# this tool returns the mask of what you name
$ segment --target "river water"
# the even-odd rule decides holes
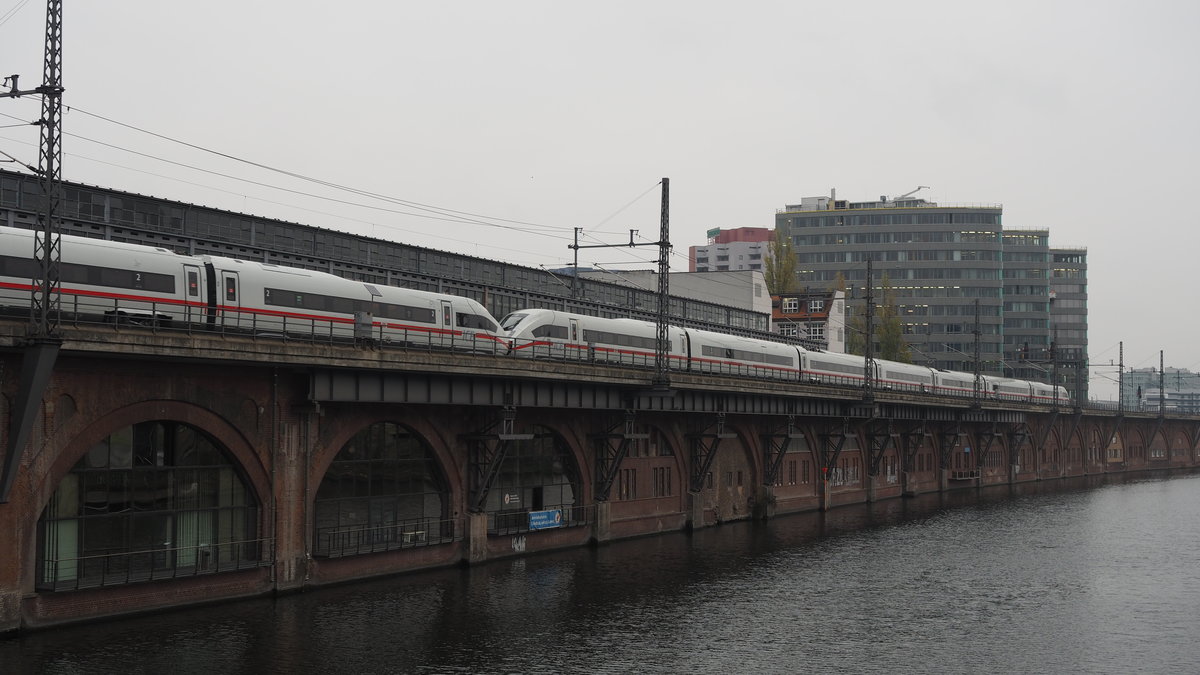
[[[0,642],[0,673],[561,673],[685,672],[690,673],[1200,673],[1200,474],[1107,481],[1097,480],[998,488],[835,509],[829,513],[780,517],[765,523],[734,523],[693,533],[665,535],[460,569],[421,573],[285,596],[30,633]]]

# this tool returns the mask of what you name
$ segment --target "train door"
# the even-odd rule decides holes
[[[201,285],[201,274],[199,265],[184,265],[185,288],[184,293],[184,322],[191,323],[200,321],[203,315],[203,306],[204,302]]]
[[[240,308],[240,288],[238,272],[222,270],[220,274],[222,282],[222,292],[220,306],[223,325],[227,327],[236,327],[249,324],[243,320]]]
[[[453,311],[452,302],[448,300],[441,300],[441,307],[442,316],[441,321],[440,341],[443,345],[448,346],[452,344],[454,327],[453,322]]]
[[[580,346],[580,332],[578,319],[569,318],[569,344],[573,346]],[[591,358],[587,352],[591,350],[573,349],[563,346],[563,358],[577,358],[584,359]]]

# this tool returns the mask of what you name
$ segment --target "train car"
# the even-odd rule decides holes
[[[161,325],[202,321],[207,310],[205,281],[200,260],[165,249],[65,235],[60,236],[59,298],[60,309],[68,316],[83,320],[100,320]],[[35,231],[0,226],[0,305],[19,311],[30,307],[36,282],[42,275],[35,257]]]
[[[524,309],[507,315],[501,322],[501,328],[510,339],[510,354],[527,357],[609,362],[646,366],[653,366],[657,349],[657,326],[651,322],[625,318],[606,318],[562,312],[546,309]],[[683,330],[671,326],[668,331],[670,367],[676,369],[686,367],[687,341]]]
[[[934,370],[926,366],[881,360],[876,360],[878,369],[877,376],[878,387],[901,391],[932,392],[934,388]]]
[[[1055,404],[1062,404],[1069,403],[1069,395],[1065,387],[1036,382],[1032,382],[1032,399],[1034,403]]]
[[[989,392],[991,398],[1001,400],[1022,401],[1027,402],[1033,399],[1033,386],[1031,382],[1009,378],[991,376],[987,376],[985,380],[988,386],[986,391]]]
[[[866,370],[864,357],[856,355],[812,350],[808,350],[803,354],[802,377],[807,382],[844,385],[860,385],[864,383]]]
[[[498,325],[483,306],[470,298],[362,283],[326,273],[213,256],[192,257],[161,248],[64,235],[60,239],[60,310],[76,320],[100,320],[154,326],[189,325],[264,335],[303,334],[320,337],[354,338],[356,313],[363,312],[372,316],[371,336],[388,341],[495,352],[503,351]],[[26,312],[31,305],[33,290],[41,272],[34,257],[35,232],[0,226],[0,306],[11,312]]]
[[[975,378],[973,374],[954,371],[935,370],[933,374],[934,378],[934,393],[939,395],[963,397],[971,397],[975,395]],[[987,390],[985,382],[981,381],[980,386],[981,395],[986,394]]]
[[[499,326],[482,305],[469,298],[365,283],[321,272],[257,262],[204,255],[203,259],[214,293],[210,298],[216,309],[217,322],[221,327],[252,331],[256,334],[294,333],[333,338],[355,338],[356,317],[370,318],[370,337],[388,342],[488,351],[499,350]]]
[[[802,348],[792,345],[700,330],[686,329],[688,344],[688,369],[697,372],[735,374],[772,379],[784,379],[797,380],[800,373]]]

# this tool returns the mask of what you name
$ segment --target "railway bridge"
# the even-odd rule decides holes
[[[520,358],[496,353],[213,332],[105,325],[64,325],[57,359],[39,401],[27,396],[32,352],[23,322],[0,322],[0,465],[4,471],[0,515],[0,632],[263,594],[431,567],[471,563],[532,552],[923,493],[1080,476],[1197,466],[1200,418],[992,400],[950,399],[920,393],[759,380],[734,372],[722,375],[673,373],[669,388],[653,387],[653,369]]]

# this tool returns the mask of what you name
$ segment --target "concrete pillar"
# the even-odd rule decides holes
[[[609,501],[597,502],[596,515],[593,525],[592,540],[597,543],[603,543],[611,540],[611,505]]]
[[[772,518],[776,515],[777,503],[777,499],[774,486],[759,485],[755,499],[755,512],[753,516],[758,519],[768,519]]]
[[[487,544],[488,538],[486,513],[468,513],[466,519],[467,535],[466,539],[468,548],[466,559],[468,563],[473,564],[485,561],[488,557]]]
[[[688,492],[685,530],[692,530],[705,526],[704,517],[704,510],[702,493],[698,492]]]
[[[308,530],[305,485],[311,454],[301,441],[309,435],[304,433],[308,415],[286,415],[280,419],[274,435],[267,439],[273,446],[269,455],[273,464],[273,489],[276,506],[275,511],[276,550],[275,591],[295,590],[302,587],[307,577],[309,557],[307,548]]]

